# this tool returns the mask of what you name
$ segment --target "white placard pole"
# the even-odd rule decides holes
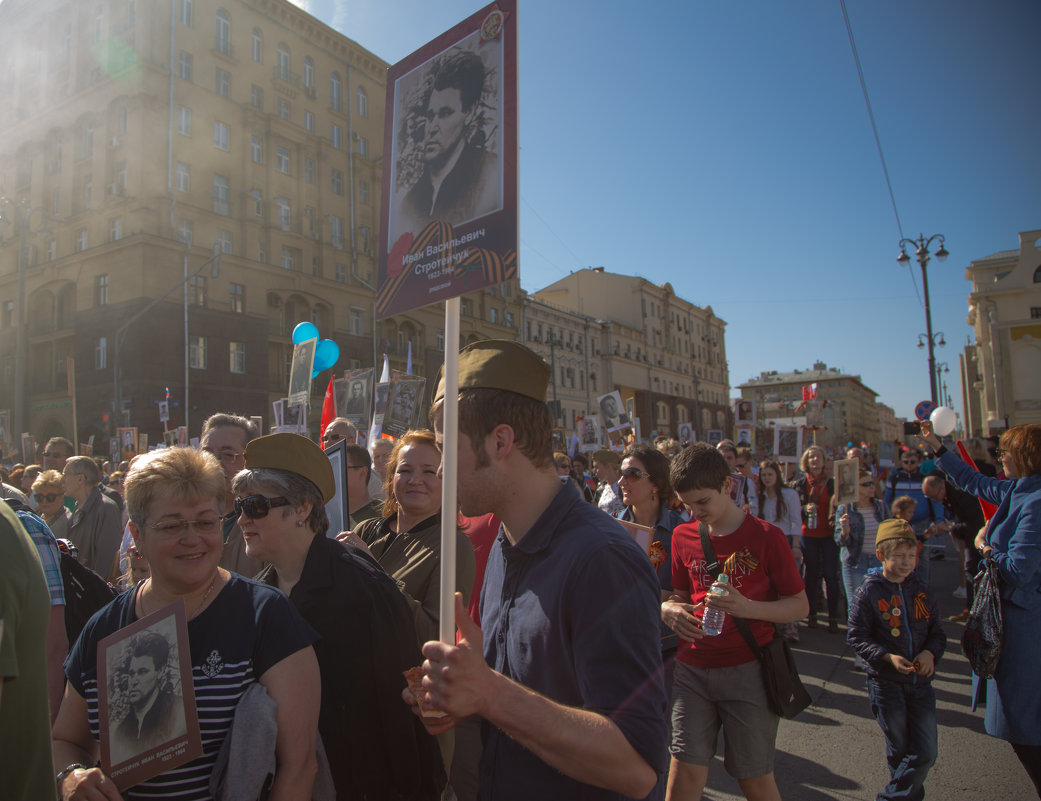
[[[458,407],[458,377],[460,322],[460,297],[446,299],[445,312],[445,357],[443,373],[444,383],[442,464],[443,468],[440,582],[441,587],[440,604],[439,637],[442,642],[451,644],[455,642],[455,625],[454,596],[456,585],[457,497]]]

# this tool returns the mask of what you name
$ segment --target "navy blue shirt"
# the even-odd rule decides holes
[[[658,520],[653,530],[649,557],[658,577],[660,589],[672,593],[672,531],[684,522],[680,515],[663,504]],[[674,651],[678,648],[679,640],[674,631],[659,619],[661,635],[661,648],[664,653]],[[627,506],[617,517],[626,521],[635,522],[635,516],[631,506]]]
[[[566,482],[548,507],[517,545],[511,545],[501,530],[489,554],[481,600],[485,659],[494,670],[559,703],[605,715],[616,724],[634,749],[661,775],[666,767],[666,695],[662,671],[659,634],[660,584],[649,559],[619,523],[583,500],[574,482]],[[493,726],[485,723],[485,743],[480,770],[480,798],[486,801],[552,799],[575,801],[620,799],[624,796],[566,777]]]

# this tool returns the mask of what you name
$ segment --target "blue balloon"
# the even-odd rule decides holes
[[[295,346],[301,343],[319,337],[319,332],[317,326],[310,322],[301,322],[294,327],[292,335],[292,341]]]
[[[315,354],[313,368],[319,372],[330,368],[335,364],[339,357],[339,350],[338,346],[333,340],[323,339],[318,342]]]

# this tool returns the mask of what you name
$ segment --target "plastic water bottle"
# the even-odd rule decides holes
[[[706,606],[703,616],[701,628],[706,635],[715,636],[719,635],[723,628],[726,614],[723,610]],[[726,573],[720,573],[716,581],[709,590],[709,595],[724,596],[729,593],[729,579]]]
[[[807,528],[811,530],[816,529],[818,525],[818,508],[816,503],[810,503],[806,505],[807,519]]]

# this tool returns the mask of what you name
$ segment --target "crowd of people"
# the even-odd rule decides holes
[[[1009,741],[1041,795],[1041,690],[1030,678],[1041,651],[1041,426],[1017,426],[1004,434],[994,455],[977,448],[978,472],[948,450],[928,425],[887,472],[864,446],[836,454],[811,444],[796,466],[733,444],[679,443],[669,438],[587,453],[553,453],[545,360],[515,342],[491,341],[470,345],[460,354],[457,465],[443,465],[445,385],[439,383],[430,412],[431,428],[361,446],[355,426],[338,417],[321,432],[320,445],[299,434],[261,434],[249,419],[229,412],[206,419],[196,447],[161,448],[116,465],[78,455],[63,437],[48,440],[39,463],[4,469],[0,526],[0,762],[6,765],[4,797],[72,801],[151,798],[526,799],[701,798],[722,730],[724,766],[749,799],[779,799],[773,758],[779,717],[768,697],[756,651],[778,637],[797,643],[801,626],[845,633],[867,682],[866,703],[882,729],[890,779],[877,798],[923,798],[926,776],[939,755],[932,676],[947,645],[927,563],[935,540],[950,531],[964,560],[958,596],[971,603],[972,577],[982,559],[998,565],[1004,626],[1003,656],[993,677],[976,682],[989,734]],[[442,518],[456,531],[456,639],[439,643]],[[65,582],[70,559],[115,587],[80,630],[67,631],[68,611],[91,600]],[[127,787],[124,771],[183,738],[198,726],[200,751]],[[326,507],[338,490],[326,447],[346,439],[347,530],[331,529]],[[829,461],[834,457],[859,459],[856,500],[838,504]],[[183,608],[187,641],[137,629],[173,606]],[[441,510],[442,470],[456,470],[459,509]],[[132,635],[115,661],[102,655],[128,626]],[[704,624],[708,610],[726,613],[719,634]],[[977,497],[993,505],[986,520]]]

